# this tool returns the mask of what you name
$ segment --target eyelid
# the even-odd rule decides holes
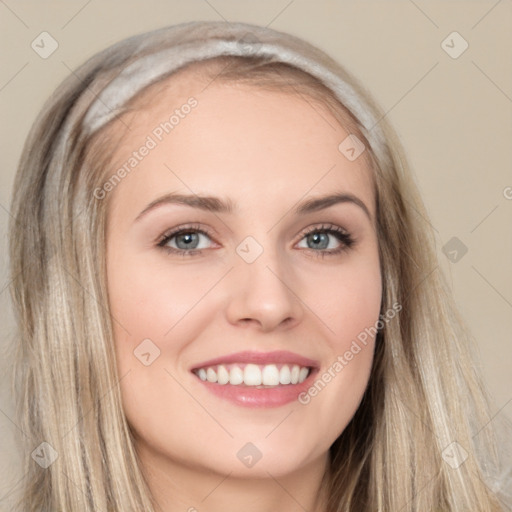
[[[328,233],[336,237],[341,245],[339,249],[324,251],[317,251],[310,249],[308,250],[325,255],[335,255],[349,249],[356,244],[358,240],[353,235],[350,231],[336,224],[328,223],[321,223],[321,225],[316,224],[308,227],[301,231],[300,235],[299,242],[311,233],[322,232]]]
[[[309,226],[300,231],[299,238],[294,246],[310,234],[317,232],[326,232],[336,237],[341,245],[338,249],[318,250],[307,248],[302,248],[308,252],[312,252],[321,257],[330,256],[334,256],[351,248],[357,241],[349,231],[335,224],[329,223],[318,223]],[[205,249],[178,249],[166,246],[167,242],[171,239],[183,233],[194,232],[202,234],[211,239],[213,243],[217,244],[215,237],[209,228],[205,227],[198,223],[186,223],[168,230],[158,237],[155,244],[171,253],[185,256],[199,254]]]
[[[180,225],[176,226],[165,231],[163,234],[159,235],[155,242],[157,245],[161,243],[170,237],[175,236],[181,233],[181,232],[194,231],[204,234],[209,237],[213,239],[214,237],[213,233],[208,228],[204,227],[200,224],[192,223],[193,224],[187,223]]]
[[[300,231],[300,235],[303,236],[313,232],[320,231],[327,231],[332,230],[341,232],[350,235],[349,231],[336,224],[323,222],[324,223],[315,223],[305,228]]]

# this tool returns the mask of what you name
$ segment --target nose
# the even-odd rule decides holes
[[[295,279],[295,288],[292,269],[288,268],[275,257],[266,251],[255,261],[249,264],[241,260],[230,273],[230,281],[228,285],[231,289],[229,302],[226,313],[230,324],[246,326],[253,324],[261,331],[266,332],[281,328],[290,328],[299,323],[302,319],[304,311],[297,287],[297,283]]]

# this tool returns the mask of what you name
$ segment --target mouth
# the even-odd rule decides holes
[[[208,391],[221,398],[240,406],[257,407],[277,407],[296,400],[299,394],[310,385],[314,374],[319,371],[319,364],[315,361],[287,351],[279,351],[270,353],[248,352],[241,352],[201,363],[190,370],[199,382],[205,386]]]
[[[202,382],[216,383],[219,385],[230,385],[261,388],[269,388],[299,384],[305,381],[310,374],[313,368],[306,366],[302,366],[295,364],[274,364],[262,365],[242,363],[236,363],[232,364],[221,364],[213,366],[202,367],[192,371]]]

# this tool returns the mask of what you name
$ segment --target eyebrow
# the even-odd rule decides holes
[[[135,222],[139,221],[141,218],[151,211],[164,205],[171,204],[177,204],[184,205],[210,212],[219,213],[227,213],[232,214],[235,210],[235,204],[230,200],[225,201],[217,197],[209,196],[190,195],[170,193],[160,197],[151,202],[147,207],[142,210],[136,218]],[[363,210],[371,221],[372,217],[365,203],[355,195],[348,193],[335,193],[315,198],[309,199],[299,204],[293,211],[295,215],[303,215],[325,209],[336,204],[347,203],[355,204]]]

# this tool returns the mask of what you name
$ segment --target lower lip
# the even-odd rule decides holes
[[[282,385],[271,388],[259,388],[251,386],[210,383],[207,381],[203,381],[196,376],[194,377],[212,393],[221,398],[231,402],[239,406],[255,408],[269,408],[282,406],[297,400],[299,395],[307,390],[310,386],[317,370],[313,369],[305,380],[299,384]]]

